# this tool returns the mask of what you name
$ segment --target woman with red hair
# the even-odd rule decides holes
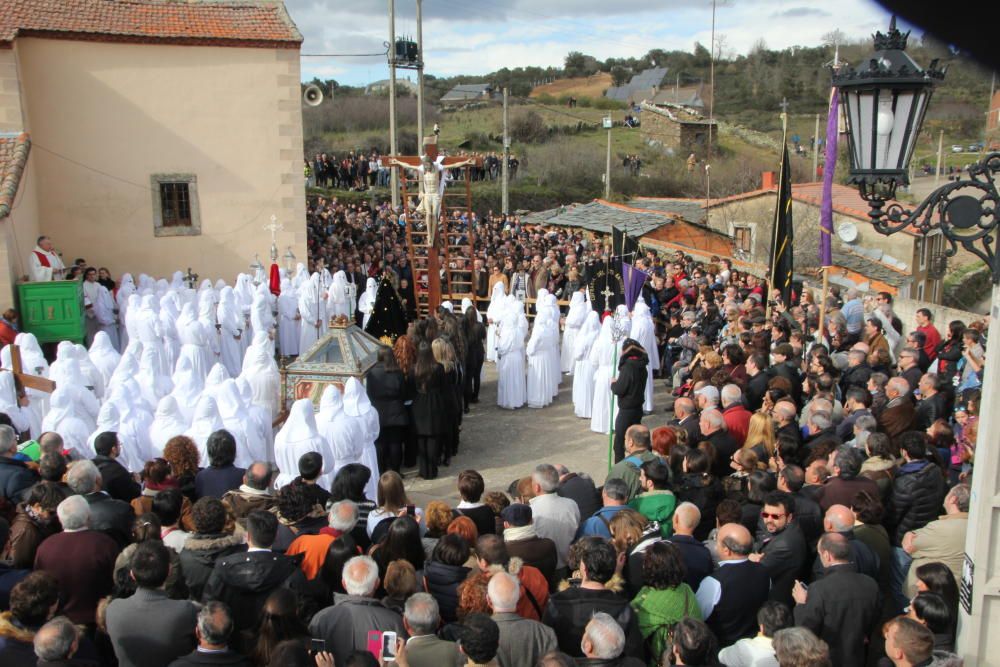
[[[651,434],[652,451],[665,460],[669,458],[671,449],[678,443],[676,430],[672,427],[664,426],[653,430]]]

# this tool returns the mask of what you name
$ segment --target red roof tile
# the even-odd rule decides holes
[[[8,215],[13,205],[30,148],[30,141],[27,132],[19,135],[0,135],[0,220]]]
[[[110,41],[183,43],[187,44],[295,48],[301,43],[302,37],[280,1],[267,0],[199,1],[178,2],[167,0],[0,0],[0,45],[12,42],[17,36],[40,36],[87,40]]]

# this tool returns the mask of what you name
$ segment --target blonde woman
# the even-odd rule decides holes
[[[773,458],[776,440],[774,424],[770,414],[763,412],[754,412],[749,422],[747,436],[743,449],[752,450],[760,461],[768,461]]]
[[[419,523],[423,523],[424,512],[420,508],[411,504],[406,494],[402,477],[396,471],[386,471],[380,476],[377,487],[377,507],[368,514],[367,531],[371,538],[379,523],[386,519],[410,515]]]
[[[441,435],[440,445],[442,464],[446,467],[450,465],[451,458],[457,454],[459,439],[459,428],[462,418],[463,384],[459,365],[457,364],[454,348],[447,339],[440,337],[433,341],[431,346],[434,358],[444,369],[444,388],[443,395],[446,406],[446,431]]]

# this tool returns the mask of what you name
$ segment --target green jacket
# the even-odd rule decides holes
[[[666,539],[672,536],[672,518],[677,502],[676,498],[670,490],[654,490],[636,496],[628,503],[629,507],[637,511],[648,519],[659,523],[662,537]]]

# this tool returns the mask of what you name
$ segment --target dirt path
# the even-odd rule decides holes
[[[416,471],[406,471],[406,488],[411,500],[421,506],[434,499],[457,503],[459,499],[455,479],[460,471],[470,468],[478,470],[485,478],[487,490],[505,490],[512,480],[528,474],[539,463],[561,463],[572,470],[589,473],[600,486],[606,477],[608,437],[589,430],[590,421],[574,416],[572,400],[572,378],[565,376],[554,404],[542,409],[523,408],[513,411],[500,409],[496,404],[496,372],[494,364],[487,363],[479,404],[472,406],[472,412],[464,418],[459,453],[449,468],[441,468],[438,480],[422,480],[416,477]],[[665,425],[672,416],[664,412],[669,396],[661,381],[656,380],[655,413],[644,418],[643,423],[651,428]]]

